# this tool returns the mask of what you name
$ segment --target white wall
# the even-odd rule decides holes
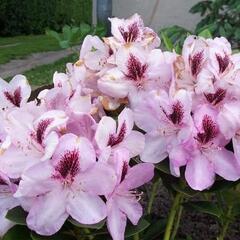
[[[195,26],[198,22],[201,17],[195,14],[194,15],[188,12],[191,7],[196,3],[201,0],[113,0],[113,16],[122,17],[126,18],[130,16],[135,13],[139,13],[143,18],[146,26],[150,26],[157,31],[161,27],[163,27],[175,25],[179,25],[189,29],[193,30]],[[96,5],[96,1],[94,5]],[[95,23],[95,16],[94,21]]]

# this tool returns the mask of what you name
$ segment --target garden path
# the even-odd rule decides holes
[[[70,49],[68,49],[57,51],[51,51],[40,53],[35,53],[30,55],[24,59],[14,60],[11,61],[5,64],[0,65],[0,74],[1,78],[6,78],[11,77],[17,74],[20,74],[26,71],[39,66],[53,63],[58,60],[62,58],[66,57],[75,52],[79,50],[79,47],[75,46]]]

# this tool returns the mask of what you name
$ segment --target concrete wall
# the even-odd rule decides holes
[[[113,0],[113,16],[121,17],[126,18],[130,16],[135,13],[139,13],[143,18],[146,26],[150,26],[157,31],[161,27],[163,27],[175,25],[179,25],[189,29],[192,31],[200,19],[200,16],[194,14],[194,15],[188,12],[191,7],[196,3],[201,0]],[[96,0],[95,1],[94,8],[96,4]]]

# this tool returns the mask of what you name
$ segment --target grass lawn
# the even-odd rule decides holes
[[[28,36],[22,36],[12,37],[6,38],[0,37],[0,64],[2,64],[14,59],[24,58],[26,56],[33,53],[58,50],[60,49],[60,47],[57,41],[53,38],[49,36],[45,35],[30,35]]]
[[[66,68],[66,63],[71,62],[76,62],[78,59],[78,54],[73,54],[65,58],[59,60],[52,64],[47,65],[43,65],[30,70],[24,73],[23,73],[27,78],[30,84],[34,86],[41,86],[47,84],[52,83],[52,78],[55,71],[61,72],[65,72]]]

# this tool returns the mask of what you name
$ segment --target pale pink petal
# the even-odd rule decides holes
[[[119,147],[124,148],[125,148],[129,151],[130,157],[131,158],[136,156],[143,152],[145,144],[145,138],[143,134],[137,131],[133,131],[119,144]]]
[[[6,212],[2,213],[0,215],[0,237],[3,237],[4,235],[10,228],[14,226],[14,223],[10,221],[5,218],[6,214]]]
[[[239,163],[235,157],[233,153],[223,148],[224,149],[218,150],[212,150],[208,155],[209,160],[213,162],[215,172],[222,177],[227,180],[231,181],[235,181],[239,179],[240,177],[240,167]]]
[[[69,216],[65,209],[66,201],[66,197],[63,192],[59,190],[61,189],[55,189],[57,190],[47,193],[46,195],[40,196],[36,199],[27,217],[27,224],[30,229],[41,235],[49,236],[59,231],[62,226]]]
[[[205,156],[199,152],[195,154],[195,156],[190,159],[187,164],[185,173],[185,177],[189,185],[192,189],[201,191],[210,187],[214,182],[215,178],[214,167],[212,163]]]
[[[132,130],[133,126],[134,126],[134,122],[133,113],[131,109],[127,108],[126,108],[119,114],[118,119],[118,126],[117,133],[119,133],[124,124],[125,128],[124,126],[125,132],[125,136],[129,135]]]
[[[116,133],[116,122],[110,117],[108,117],[104,116],[100,121],[97,128],[95,136],[95,139],[99,147],[102,148],[106,147],[108,145],[110,134],[112,134]]]
[[[158,136],[153,136],[146,134],[145,137],[145,147],[143,151],[140,155],[141,160],[145,162],[158,163],[165,159],[168,155],[167,150],[167,144],[166,137]]]
[[[136,188],[137,188],[148,182],[153,178],[154,174],[154,165],[149,163],[143,163],[136,165],[128,170],[128,171],[125,177],[120,186],[121,189],[125,189],[130,190]]]
[[[143,210],[141,205],[134,196],[131,198],[126,197],[122,197],[118,196],[120,197],[116,197],[116,201],[120,210],[125,213],[132,223],[132,224],[137,225],[139,220],[143,214]]]
[[[68,198],[67,206],[66,207],[67,211],[71,216],[73,218],[80,223],[85,224],[95,224],[99,222],[105,218],[107,214],[107,210],[105,204],[101,198],[97,196],[91,195],[82,191],[78,191],[71,194]]]
[[[60,138],[59,143],[53,155],[52,160],[54,165],[56,165],[61,161],[62,157],[66,152],[73,151],[78,151],[81,171],[85,171],[88,167],[92,166],[96,161],[96,156],[95,151],[91,143],[88,139],[83,137],[79,137],[73,134],[69,133],[64,135]]]
[[[80,174],[78,180],[77,178],[75,183],[76,185],[80,184],[82,189],[86,192],[88,192],[97,195],[105,195],[110,194],[113,190],[116,184],[117,178],[115,173],[113,169],[108,165],[104,163],[97,162],[97,163],[85,172]]]
[[[125,214],[120,210],[116,204],[116,203],[112,202],[114,203],[110,204],[109,203],[107,204],[112,206],[108,206],[107,225],[109,231],[113,239],[114,240],[124,240],[125,238],[124,236],[125,230],[127,223],[127,218]]]

